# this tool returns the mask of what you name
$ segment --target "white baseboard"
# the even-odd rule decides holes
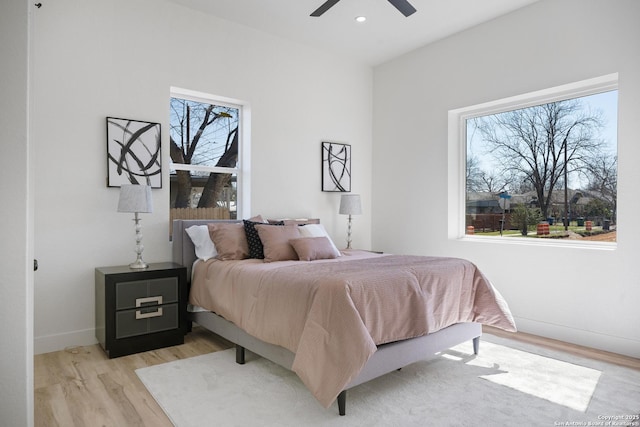
[[[554,339],[587,347],[619,354],[636,358],[640,358],[640,340],[636,340],[583,330],[549,323],[542,322],[535,320],[515,317],[515,321],[519,331],[543,337]]]
[[[40,354],[63,350],[74,347],[81,346],[93,345],[97,343],[97,340],[95,336],[95,329],[89,329],[69,332],[67,333],[34,337],[34,354]]]

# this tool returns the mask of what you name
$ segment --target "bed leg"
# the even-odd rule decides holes
[[[339,415],[343,417],[346,413],[346,396],[347,390],[342,390],[337,397],[338,406],[339,410]]]
[[[477,337],[473,338],[473,350],[475,355],[478,355],[479,351],[480,339],[480,337]]]
[[[235,349],[236,347],[236,363],[239,364],[245,364],[245,348],[241,346],[236,344]]]

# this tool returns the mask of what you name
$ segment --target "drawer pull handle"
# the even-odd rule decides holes
[[[142,313],[141,310],[136,310],[136,320],[150,318],[163,316],[163,308],[159,306],[155,312]]]
[[[159,317],[163,315],[163,307],[158,307],[156,311],[149,312],[145,313],[142,313],[141,310],[136,310],[136,320],[148,318]],[[136,299],[136,307],[141,307],[145,304],[154,303],[159,305],[162,304],[162,296],[156,296],[152,297],[140,298]]]
[[[162,305],[163,298],[161,294],[160,296],[156,296],[143,298],[138,298],[134,301],[136,301],[136,307],[142,307],[144,303],[145,304],[154,303],[158,305]]]

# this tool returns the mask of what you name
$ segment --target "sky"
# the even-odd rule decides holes
[[[585,106],[589,108],[593,111],[599,111],[602,115],[604,127],[600,130],[600,136],[604,141],[609,152],[617,155],[617,116],[618,94],[618,90],[613,90],[583,97],[580,98]],[[481,139],[479,132],[468,131],[468,138],[471,139],[467,141],[468,146],[467,155],[476,157],[483,170],[487,171],[498,168],[496,161],[491,154],[486,152],[485,145]],[[569,188],[578,188],[586,183],[579,182],[578,174],[569,174]]]

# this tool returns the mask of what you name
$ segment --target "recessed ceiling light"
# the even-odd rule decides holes
[[[360,23],[365,22],[367,18],[363,16],[357,16],[355,19],[356,21]]]

